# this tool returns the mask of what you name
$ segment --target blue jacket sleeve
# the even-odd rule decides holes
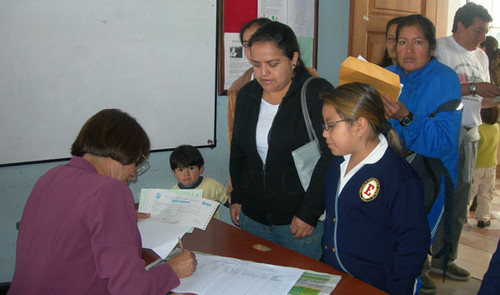
[[[461,110],[442,112],[438,113],[433,119],[428,116],[438,108],[441,104],[450,100],[461,98],[461,89],[459,81],[456,76],[445,75],[444,77],[434,77],[424,84],[420,86],[420,89],[411,89],[410,94],[409,101],[418,100],[418,104],[406,105],[410,112],[414,113],[414,118],[410,125],[403,127],[395,120],[391,120],[392,125],[405,143],[405,147],[415,152],[428,157],[437,158],[441,158],[451,151],[458,150],[458,140],[462,113]]]

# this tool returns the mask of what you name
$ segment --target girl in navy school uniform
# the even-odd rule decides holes
[[[322,261],[391,294],[417,294],[420,283],[418,279],[430,242],[430,234],[423,202],[423,184],[416,173],[401,155],[401,147],[398,136],[385,118],[384,107],[377,91],[370,85],[360,83],[344,84],[323,97],[324,136],[331,152],[336,156],[327,173],[325,181],[326,215],[322,245]]]

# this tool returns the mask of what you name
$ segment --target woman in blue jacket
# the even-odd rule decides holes
[[[384,96],[382,98],[389,121],[397,132],[404,143],[404,148],[427,157],[440,159],[451,177],[454,187],[456,187],[458,166],[458,143],[461,119],[461,111],[457,110],[440,112],[431,118],[430,115],[442,104],[452,100],[461,99],[461,88],[459,80],[456,74],[453,70],[437,61],[433,56],[436,47],[435,28],[431,21],[422,15],[411,15],[406,17],[399,23],[396,33],[397,42],[396,46],[398,65],[389,66],[387,69],[399,75],[400,81],[404,86],[398,100]],[[445,196],[444,191],[445,184],[442,179],[439,194],[433,206],[428,214],[428,220],[431,233],[431,241],[435,234],[442,216]],[[425,287],[432,283],[424,271],[422,278]]]

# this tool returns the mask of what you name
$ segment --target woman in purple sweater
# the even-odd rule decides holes
[[[148,167],[147,157],[150,146],[148,136],[136,120],[120,110],[108,109],[97,113],[85,123],[71,148],[72,158],[68,163],[51,169],[40,178],[34,187],[26,203],[20,225],[17,244],[16,267],[9,294],[165,294],[179,284],[179,278],[191,275],[197,266],[193,252],[185,251],[170,259],[167,263],[146,271],[144,262],[141,258],[141,238],[137,227],[133,196],[127,184]]]

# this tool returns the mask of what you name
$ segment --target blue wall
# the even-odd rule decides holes
[[[0,282],[10,281],[14,271],[16,238],[17,234],[15,223],[20,220],[25,202],[36,180],[49,169],[64,162],[50,163],[4,167],[0,168]],[[349,1],[319,0],[318,57],[318,71],[320,75],[330,81],[333,85],[337,85],[338,77],[338,71],[340,64],[347,56],[349,16]],[[216,117],[217,146],[212,149],[200,149],[206,162],[204,175],[213,177],[223,184],[227,184],[229,159],[226,124],[227,116],[227,96],[217,96]],[[168,162],[170,152],[151,153],[150,159],[151,167],[149,171],[140,177],[136,183],[129,185],[137,199],[140,189],[144,187],[151,188],[169,188],[176,182],[170,170]],[[223,207],[222,219],[229,223],[228,210]],[[168,125],[165,130],[168,132]]]

